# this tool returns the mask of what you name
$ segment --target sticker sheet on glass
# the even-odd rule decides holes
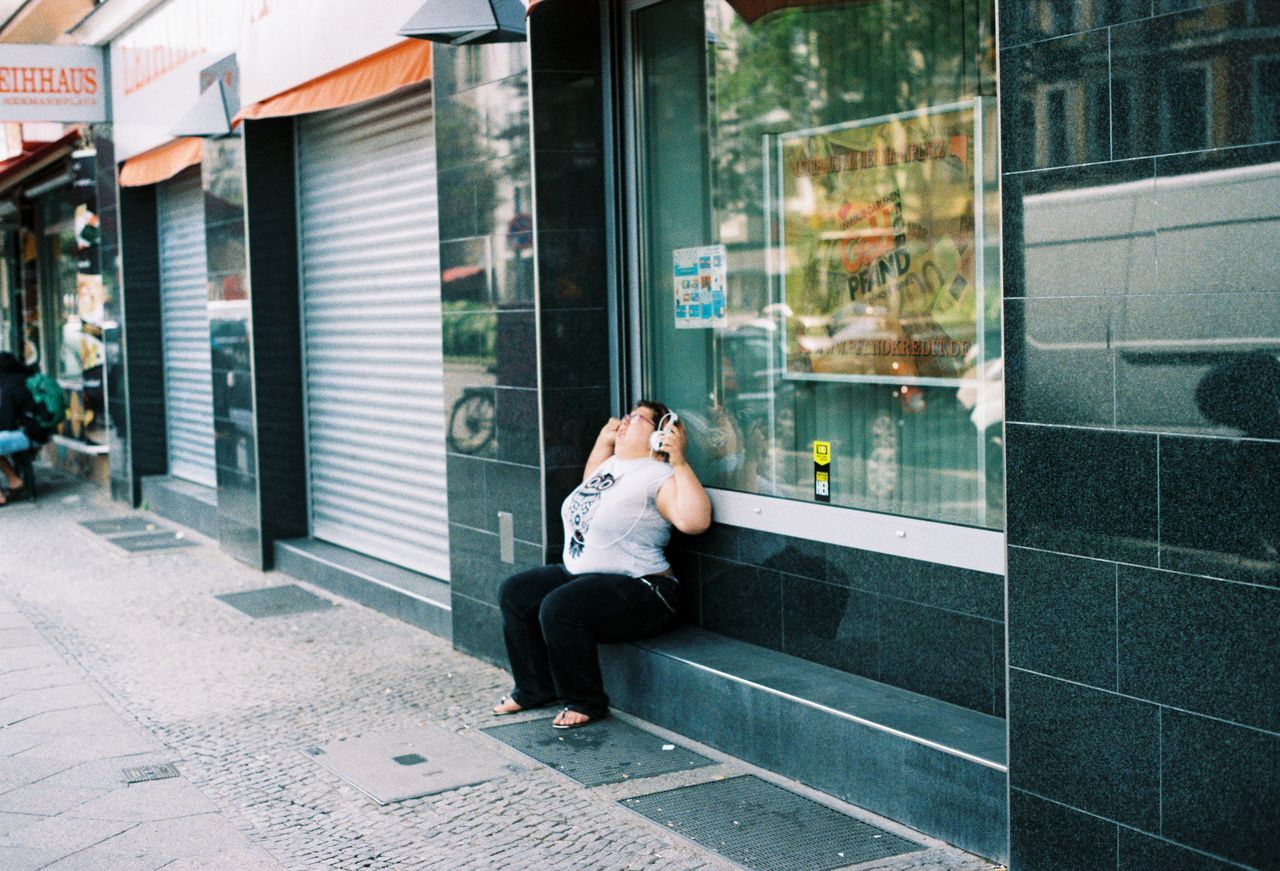
[[[725,296],[727,265],[725,245],[714,245],[677,249],[673,251],[674,308],[676,329],[699,329],[725,326],[727,322]]]

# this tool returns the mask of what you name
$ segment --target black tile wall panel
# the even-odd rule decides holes
[[[1006,447],[1009,544],[1151,565],[1156,565],[1157,542],[1156,435],[1011,424],[1006,426]]]
[[[1160,253],[1159,278],[1163,293],[1248,292],[1274,292],[1280,289],[1280,266],[1273,257],[1258,257],[1259,252],[1274,247],[1275,231],[1274,187],[1266,181],[1274,179],[1280,159],[1280,143],[1159,157],[1156,161],[1156,233]],[[1266,335],[1247,329],[1237,334],[1242,337]],[[1156,322],[1156,329],[1171,322],[1168,318]]]
[[[541,313],[542,347],[542,374],[544,389],[564,388],[607,387],[609,381],[608,356],[608,316],[605,308],[546,311]],[[598,422],[601,427],[607,418]]]
[[[1225,871],[1238,866],[1157,838],[1119,827],[1119,853],[1116,867],[1121,871],[1199,871]]]
[[[1253,3],[1237,0],[1212,7],[1173,13],[1119,25],[1110,29],[1112,78],[1130,82],[1134,92],[1131,122],[1135,132],[1127,148],[1116,148],[1115,158],[1156,154],[1166,154],[1256,143],[1259,130],[1253,122],[1254,59],[1274,53],[1274,37],[1268,37],[1266,28],[1280,24],[1280,10],[1272,3]],[[1210,63],[1222,65],[1215,71],[1208,68]]]
[[[297,251],[295,160],[292,118],[244,122],[245,198],[248,205],[246,232],[251,280],[251,316],[258,337],[270,335],[270,341],[254,341],[252,347],[257,405],[256,417],[262,461],[259,481],[263,536],[263,565],[268,568],[276,539],[304,536],[309,533],[303,407],[300,299]]]
[[[539,230],[584,230],[598,233],[604,224],[604,189],[603,176],[604,164],[599,153],[580,151],[545,151],[540,148],[536,153],[536,181],[539,193]]]
[[[800,577],[785,577],[782,584],[783,652],[855,674],[879,677],[881,597]]]
[[[750,643],[776,650],[782,649],[782,576],[772,570],[719,560],[712,557],[702,557],[700,570],[702,615],[704,628]]]
[[[1280,867],[1280,813],[1280,736],[1165,708],[1162,728],[1163,746],[1162,813],[1164,837],[1253,867],[1272,870]]]
[[[1160,709],[1155,705],[1011,668],[1009,707],[1010,785],[1102,817],[1149,831],[1156,831],[1160,821]]]
[[[1012,547],[1008,555],[1009,656],[1011,666],[1108,689],[1116,689],[1116,564]]]
[[[1030,794],[1019,789],[1011,789],[1009,803],[1012,838],[1010,845],[1010,866],[1019,871],[1079,871],[1083,869],[1116,868],[1117,827],[1114,823]]]
[[[543,311],[561,308],[587,308],[604,306],[606,299],[605,241],[603,232],[590,230],[540,230],[538,236],[539,258],[543,276],[540,301]]]
[[[158,248],[157,208],[154,186],[120,188],[119,210],[122,229],[120,259],[122,288],[121,303],[125,333],[124,350],[125,389],[128,405],[128,434],[130,503],[137,504],[141,496],[141,478],[148,475],[164,474],[167,470],[167,436],[164,407],[163,345],[160,324],[160,290]]]
[[[1102,727],[1063,722],[1061,711],[1018,689],[1028,681],[1019,666],[1106,687],[1106,648],[1115,649],[1114,679],[1127,704],[1150,707],[1162,724],[1162,820],[1125,818],[1132,808],[1088,807],[1064,797],[1079,784],[1068,768],[1038,769],[1035,791],[1120,822],[1118,859],[1104,868],[1275,867],[1277,836],[1259,822],[1257,808],[1275,807],[1274,789],[1257,771],[1275,771],[1274,594],[1277,586],[1277,526],[1261,508],[1275,491],[1280,405],[1263,399],[1280,380],[1274,349],[1280,265],[1261,253],[1275,248],[1274,167],[1280,164],[1280,131],[1274,109],[1274,36],[1280,5],[1242,0],[1163,0],[1109,4],[1031,0],[1000,4],[1005,247],[1006,359],[1008,419],[1064,427],[1008,425],[1010,653],[1014,669],[1010,716],[1015,788],[1037,724],[1067,745],[1093,740],[1133,746],[1132,722]],[[1072,457],[1080,474],[1061,476],[1062,448],[1082,439],[1104,445]],[[1117,579],[1114,624],[1105,617],[1108,571]],[[1107,419],[1106,351],[1114,364],[1113,418]],[[1015,813],[1011,828],[1014,845],[1036,820]],[[1091,560],[1020,550],[1018,545],[1095,557]],[[1082,438],[1075,426],[1123,430]],[[1081,510],[1053,505],[1073,498]],[[1154,502],[1149,461],[1154,450]],[[1114,497],[1128,488],[1127,507]],[[1078,528],[1064,535],[1064,518]],[[1259,836],[1272,850],[1258,853]]]
[[[1004,289],[1005,297],[1050,297],[1115,296],[1155,292],[1157,285],[1156,228],[1156,162],[1150,159],[1107,162],[1006,175],[1002,192],[1004,229],[1017,226],[1019,244],[1010,244],[1006,238]]]
[[[1269,509],[1280,489],[1280,441],[1261,441],[1160,436],[1160,567],[1280,587],[1280,513]]]
[[[599,386],[582,388],[546,388],[541,391],[545,460],[547,468],[577,467],[580,473],[605,421],[619,413],[611,407],[608,387]]]
[[[1001,43],[1006,47],[1065,35],[1150,16],[1152,7],[1150,0],[1112,0],[1106,3],[1064,3],[1053,0],[1015,0],[998,4]]]
[[[533,310],[498,311],[496,322],[497,380],[498,386],[532,388],[537,387],[537,320]]]
[[[1004,577],[765,532],[714,524],[707,533],[694,537],[674,535],[668,553],[676,572],[697,573],[699,614],[689,601],[688,622],[735,636],[725,611],[749,610],[749,603],[732,604],[725,599],[735,572],[754,579],[757,568],[780,580],[781,605],[773,604],[773,585],[762,586],[768,599],[757,607],[769,612],[780,606],[781,629],[775,631],[773,618],[752,617],[746,640],[819,663],[1000,716],[1004,709]]]
[[[531,31],[530,46],[531,63],[535,71],[569,71],[598,73],[601,65],[600,45],[601,41],[599,16],[584,4],[576,4],[573,9],[558,9],[553,6],[544,7],[528,19]]]
[[[495,388],[496,455],[504,461],[529,466],[536,466],[539,462],[539,419],[538,394],[536,390],[520,388]]]
[[[454,647],[462,652],[503,668],[508,665],[501,627],[501,616],[498,608],[475,600],[452,591],[451,596],[452,618],[452,640]]]
[[[1280,361],[1269,347],[1280,332],[1280,293],[1234,292],[1133,297],[1118,304],[1115,331],[1117,342],[1116,402],[1117,424],[1129,428],[1273,439],[1280,438],[1280,404],[1264,397],[1280,395]],[[1271,258],[1249,257],[1249,262],[1269,262]]]
[[[1280,732],[1280,610],[1280,591],[1180,574],[1121,566],[1118,573],[1119,691],[1179,708],[1216,716],[1227,714],[1236,722]]]
[[[498,587],[505,578],[520,571],[542,565],[542,548],[538,545],[519,541],[515,543],[515,564],[501,562],[499,537],[495,534],[453,524],[450,528],[451,591],[495,608],[498,604]]]
[[[497,513],[502,510],[513,514],[514,535],[517,540],[540,544],[542,540],[543,516],[539,503],[542,475],[538,466],[524,466],[502,462],[486,462],[486,500],[487,512],[492,519],[493,529],[497,528]]]
[[[1110,426],[1115,420],[1115,352],[1110,343],[1113,301],[1105,298],[1081,298],[1073,299],[1005,299],[1005,329],[1019,341],[1011,342],[1006,354],[1006,417],[1010,422],[1061,423]]]
[[[827,549],[825,543],[802,540],[779,534],[757,530],[741,529],[736,532],[738,544],[736,557],[739,561],[760,565],[786,573],[826,581],[826,559]]]
[[[1066,80],[1090,90],[1089,108],[1093,112],[1110,116],[1110,98],[1107,86],[1109,65],[1108,34],[1106,30],[1096,30],[1033,44],[1001,50],[1001,150],[1005,173],[1082,163],[1091,155],[1090,137],[1086,134],[1089,124],[1068,124],[1065,115],[1055,125],[1036,125],[1037,104],[1048,87]]]
[[[988,714],[997,715],[993,680],[995,647],[1004,645],[1003,624],[957,614],[881,596],[880,601],[880,679],[887,683]]]
[[[486,500],[486,471],[492,464],[480,459],[449,453],[446,458],[446,470],[449,519],[451,523],[496,533],[497,529],[496,517],[490,517]]]
[[[535,140],[539,143],[539,163],[543,160],[545,151],[571,151],[600,152],[603,146],[603,109],[599,96],[600,81],[598,70],[571,72],[539,70],[535,65],[534,86],[540,93],[533,119]]]

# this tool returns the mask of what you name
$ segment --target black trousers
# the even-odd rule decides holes
[[[641,579],[612,574],[572,575],[560,564],[528,570],[505,579],[499,590],[505,641],[515,683],[512,699],[523,708],[541,707],[561,699],[568,708],[595,718],[608,715],[608,702],[600,672],[597,644],[635,640],[656,635],[668,629],[676,618],[671,608],[677,607],[678,583],[674,578],[656,577],[648,580],[661,591],[661,596]]]

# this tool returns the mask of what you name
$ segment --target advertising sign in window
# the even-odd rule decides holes
[[[972,368],[974,347],[981,334],[983,296],[980,182],[982,149],[976,146],[975,103],[969,102],[777,136],[781,183],[778,207],[783,264],[782,293],[794,326],[786,345],[785,377],[819,380],[931,384],[953,382]]]

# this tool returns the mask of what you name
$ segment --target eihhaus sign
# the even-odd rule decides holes
[[[69,123],[107,121],[107,89],[104,71],[104,53],[100,48],[80,46],[0,45],[0,121],[11,122],[53,121]]]

